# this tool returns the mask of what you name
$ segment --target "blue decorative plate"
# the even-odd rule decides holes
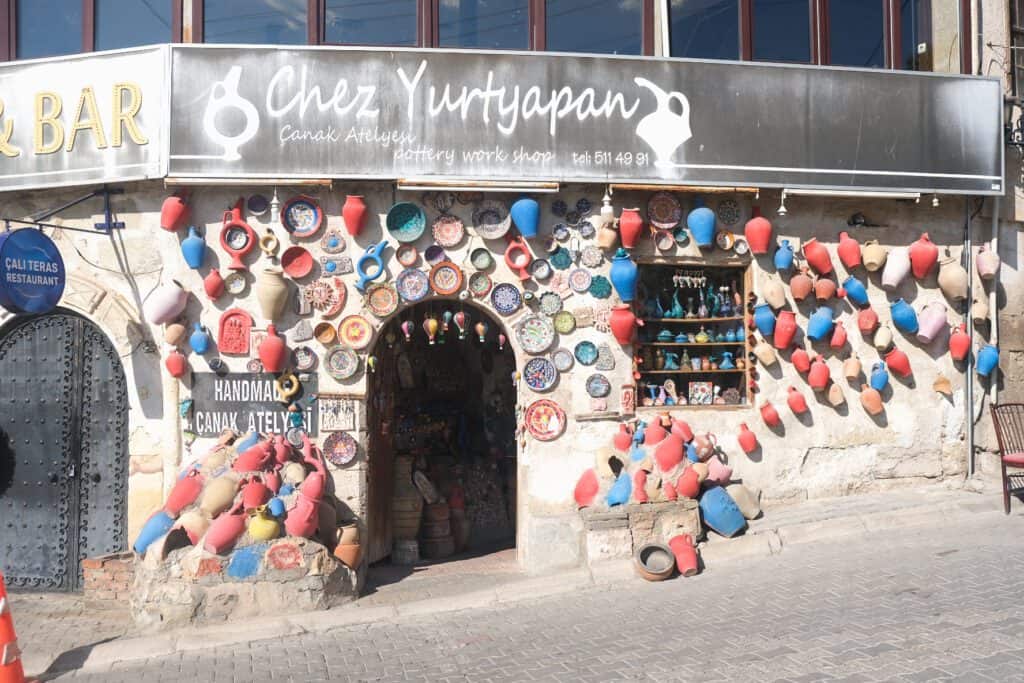
[[[598,351],[596,346],[593,342],[587,341],[582,341],[577,344],[574,350],[574,355],[576,359],[581,365],[590,366],[596,362],[598,355]]]
[[[586,381],[586,388],[588,395],[594,398],[602,398],[609,395],[611,388],[609,380],[603,374],[592,374]]]
[[[386,224],[389,231],[398,241],[403,243],[414,242],[424,233],[426,226],[426,215],[422,208],[416,204],[409,202],[400,202],[393,205],[387,213]]]
[[[518,310],[522,304],[522,295],[517,287],[508,283],[501,283],[494,287],[491,292],[491,302],[496,311],[502,315],[508,315]]]
[[[554,365],[548,358],[538,357],[528,361],[524,367],[523,374],[523,378],[527,385],[535,392],[545,392],[551,389],[556,383],[558,376],[558,372]]]
[[[608,278],[602,275],[597,275],[592,278],[589,288],[589,293],[596,298],[601,299],[606,299],[612,294],[612,286]]]
[[[548,260],[552,267],[558,270],[564,270],[568,268],[572,265],[572,257],[568,250],[560,246],[550,253]]]
[[[560,199],[553,201],[551,206],[551,210],[554,215],[559,216],[564,216],[568,210],[566,202]]]
[[[280,219],[283,226],[291,233],[298,237],[308,237],[319,231],[323,223],[323,210],[313,198],[303,195],[299,195],[288,200],[281,208]]]
[[[399,294],[405,301],[412,302],[420,301],[430,293],[429,276],[421,270],[410,268],[400,272],[395,281],[395,285]]]

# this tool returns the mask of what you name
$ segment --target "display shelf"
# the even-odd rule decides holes
[[[714,323],[742,321],[745,316],[733,316],[729,317],[707,318],[643,318],[644,323],[654,323],[658,322],[663,323]]]

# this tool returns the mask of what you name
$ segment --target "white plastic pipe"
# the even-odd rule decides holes
[[[997,306],[998,302],[998,294],[1001,266],[991,281],[989,296],[989,305],[991,325],[989,343],[998,348],[999,338],[999,315]],[[998,255],[1000,223],[999,219],[1000,203],[1000,198],[996,196],[993,204],[990,248],[993,254]],[[996,405],[998,398],[998,371],[991,375],[989,391],[990,405]]]

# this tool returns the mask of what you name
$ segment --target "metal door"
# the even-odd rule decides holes
[[[7,433],[15,465],[11,485],[0,497],[0,564],[10,585],[43,590],[75,590],[81,586],[81,559],[123,549],[126,545],[125,485],[127,477],[127,384],[118,354],[104,334],[89,321],[66,312],[16,320],[0,334],[0,428]]]

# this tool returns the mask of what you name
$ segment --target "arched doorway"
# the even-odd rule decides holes
[[[8,585],[40,590],[75,590],[81,587],[81,559],[126,548],[126,508],[128,399],[125,374],[114,346],[95,324],[71,312],[59,311],[41,316],[16,318],[0,330],[0,443],[0,458],[8,460],[0,469],[0,476],[8,475],[9,481],[0,481],[0,555]]]
[[[371,563],[391,556],[396,530],[408,515],[397,498],[417,495],[409,480],[410,470],[421,473],[450,505],[453,555],[511,548],[515,546],[516,504],[515,357],[502,324],[485,310],[464,302],[433,300],[406,308],[383,326],[371,354],[378,360],[369,385],[368,410],[369,441],[368,558]],[[432,536],[444,534],[444,523],[431,525],[430,510],[423,511],[420,539],[421,557],[435,561],[449,557],[445,541],[435,542]],[[429,316],[439,324],[432,344],[423,324]],[[482,340],[476,325],[487,325]],[[460,332],[458,313],[466,315]]]

